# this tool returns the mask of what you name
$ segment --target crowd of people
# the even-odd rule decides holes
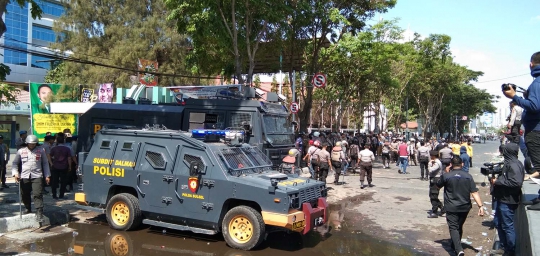
[[[76,181],[77,177],[75,171],[77,164],[77,160],[75,155],[77,144],[77,136],[71,136],[71,131],[66,128],[63,132],[59,132],[53,135],[49,131],[44,138],[44,142],[41,146],[36,135],[29,135],[23,130],[19,131],[20,136],[16,142],[17,151],[12,163],[12,174],[15,179],[20,185],[22,201],[26,209],[26,213],[32,213],[31,204],[31,199],[33,199],[36,212],[36,218],[39,223],[43,223],[43,194],[50,193],[45,189],[46,185],[51,187],[52,197],[57,200],[64,199],[65,193],[74,189],[73,185]]]

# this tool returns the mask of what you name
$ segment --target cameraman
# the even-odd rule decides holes
[[[531,74],[534,79],[532,83],[528,88],[526,92],[523,93],[524,98],[517,96],[514,87],[506,85],[509,88],[504,88],[503,92],[506,97],[511,99],[516,102],[517,105],[523,108],[523,112],[521,121],[525,129],[525,141],[528,153],[535,172],[540,172],[540,90],[540,52],[536,52],[531,57],[530,64]],[[524,204],[533,204],[526,209],[533,210],[540,210],[540,199],[538,198],[533,200],[524,202]]]
[[[503,147],[504,165],[499,176],[490,180],[493,187],[492,195],[496,201],[496,210],[495,212],[497,220],[496,225],[498,232],[501,247],[502,248],[493,253],[499,254],[510,255],[515,255],[515,244],[516,236],[514,226],[514,216],[520,200],[521,194],[521,188],[524,178],[524,165],[518,160],[519,146],[514,143],[508,143]]]

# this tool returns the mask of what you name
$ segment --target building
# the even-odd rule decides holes
[[[14,140],[18,135],[16,130],[28,130],[30,126],[30,109],[27,107],[30,103],[30,98],[28,94],[28,82],[43,82],[47,71],[51,68],[52,63],[48,57],[40,56],[40,53],[49,54],[53,53],[48,48],[49,44],[55,42],[59,36],[52,29],[53,24],[56,19],[63,15],[65,11],[63,6],[59,1],[51,0],[41,0],[37,2],[43,11],[41,20],[36,20],[32,19],[29,3],[26,3],[22,8],[14,1],[10,1],[7,7],[7,13],[5,13],[3,18],[7,29],[0,41],[2,45],[0,61],[11,68],[11,72],[6,79],[7,83],[14,85],[22,90],[20,95],[18,95],[19,103],[15,106],[0,106],[0,135],[4,136],[5,142],[10,142],[10,146],[14,148]]]

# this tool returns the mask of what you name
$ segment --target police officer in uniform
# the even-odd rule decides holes
[[[38,138],[34,135],[28,135],[25,140],[26,144],[27,145],[18,150],[12,164],[12,173],[16,180],[20,182],[22,196],[22,200],[26,209],[26,213],[31,213],[31,204],[30,195],[31,191],[36,211],[36,218],[39,223],[43,223],[43,194],[42,187],[43,177],[45,177],[45,181],[48,185],[50,181],[50,172],[49,165],[46,154],[43,148],[37,146]],[[18,166],[21,165],[21,171],[19,174]]]

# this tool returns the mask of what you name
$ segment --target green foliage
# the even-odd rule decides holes
[[[137,70],[138,58],[159,61],[159,73],[182,74],[191,73],[191,68],[185,67],[185,57],[191,46],[188,39],[184,36],[177,33],[173,22],[166,21],[164,17],[168,15],[163,1],[148,1],[128,0],[124,1],[108,0],[90,0],[86,1],[73,1],[66,3],[67,7],[66,14],[55,23],[54,28],[55,32],[63,32],[67,35],[64,40],[52,46],[62,51],[73,51],[72,57],[120,67],[132,70]],[[112,82],[118,87],[128,87],[135,83],[130,80],[137,73],[130,71],[126,71],[98,66],[67,62],[62,68],[63,75],[59,76],[56,82],[69,85],[106,83],[104,82]],[[159,85],[195,83],[201,82],[196,80],[167,76],[159,76]]]
[[[63,62],[58,65],[50,70],[48,70],[45,76],[44,80],[46,83],[50,83],[59,84],[63,81],[66,81],[65,73],[64,71],[66,66],[65,62]]]
[[[279,93],[278,92],[279,90],[278,85],[279,85],[277,81],[277,80],[275,73],[272,77],[271,88],[271,92]]]
[[[0,83],[0,105],[4,106],[9,105],[13,105],[17,104],[18,100],[17,102],[16,96],[20,93],[19,89],[18,89],[11,85],[3,83]]]
[[[169,20],[175,21],[179,32],[187,34],[193,42],[194,50],[190,55],[191,64],[195,65],[204,73],[213,74],[224,66],[234,66],[234,72],[226,75],[234,75],[239,82],[251,84],[254,66],[254,61],[261,42],[269,42],[276,38],[278,29],[283,22],[283,18],[287,17],[287,13],[291,8],[281,1],[250,0],[215,1],[205,0],[187,1],[183,0],[164,0],[171,13],[167,16]],[[243,78],[246,73],[246,79]]]
[[[257,73],[254,77],[254,87],[256,88],[260,88],[261,84],[260,76]]]

